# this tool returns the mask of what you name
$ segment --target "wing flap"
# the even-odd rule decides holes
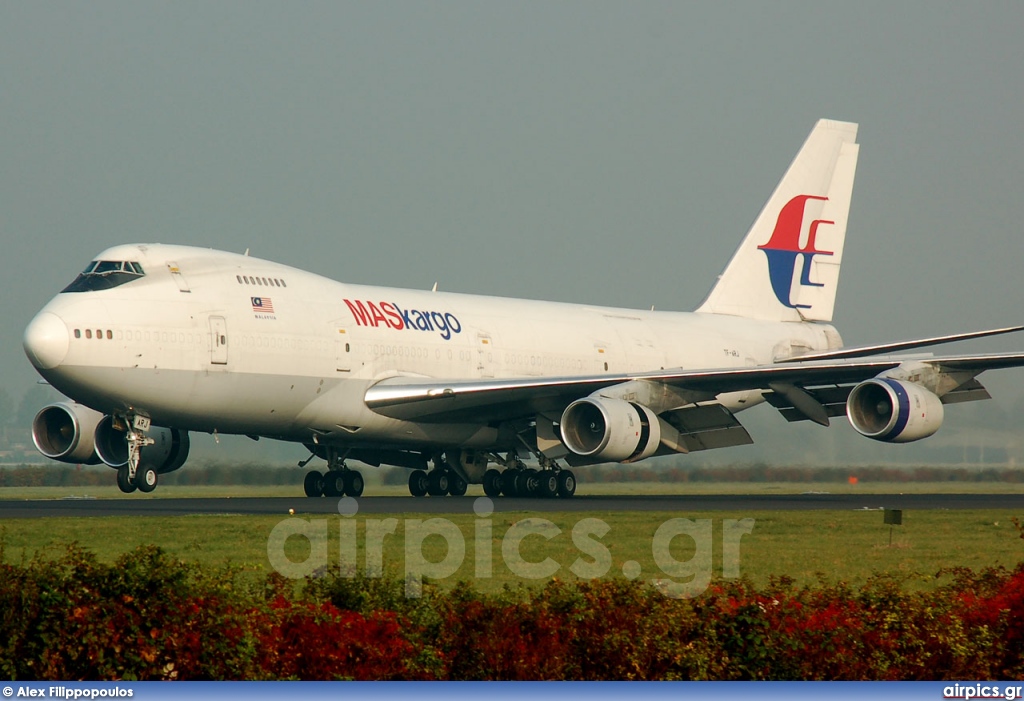
[[[684,408],[664,413],[662,418],[679,431],[680,441],[689,452],[741,445],[753,444],[753,440],[747,431],[727,408],[719,404],[710,404]]]

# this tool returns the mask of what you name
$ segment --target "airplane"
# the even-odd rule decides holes
[[[901,444],[931,436],[944,422],[944,405],[990,398],[976,377],[985,370],[1024,365],[1024,354],[936,356],[907,350],[1019,331],[1022,326],[847,348],[832,321],[858,154],[855,123],[819,120],[702,305],[693,312],[646,311],[350,284],[247,255],[177,245],[133,244],[107,248],[33,318],[24,334],[24,351],[42,378],[68,398],[43,408],[33,420],[33,439],[41,454],[58,461],[110,465],[123,492],[152,492],[161,476],[182,467],[189,453],[189,431],[299,442],[315,457],[326,460],[326,471],[310,470],[303,479],[306,496],[360,496],[365,480],[348,462],[410,468],[409,489],[413,496],[464,495],[469,484],[482,484],[486,496],[571,497],[577,489],[573,468],[599,463],[625,462],[753,443],[736,414],[766,401],[790,421],[811,421],[824,426],[843,414],[865,438]]]

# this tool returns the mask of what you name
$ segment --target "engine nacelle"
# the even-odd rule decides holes
[[[33,442],[40,453],[49,458],[63,462],[94,465],[101,462],[94,449],[94,430],[104,415],[78,403],[67,401],[48,405],[39,411],[33,419],[32,428]]]
[[[561,418],[560,425],[562,441],[573,453],[606,461],[623,462],[634,462],[653,455],[660,445],[661,431],[657,415],[649,407],[618,399],[592,396],[575,401],[566,408]]]
[[[851,424],[861,435],[884,442],[907,443],[931,436],[941,427],[944,416],[944,408],[938,396],[922,386],[888,378],[875,378],[858,384],[851,392],[847,400],[846,411]]]
[[[154,426],[146,434],[156,442],[141,449],[140,464],[154,467],[159,474],[171,473],[181,467],[188,457],[190,443],[187,431]],[[96,452],[102,462],[111,467],[117,468],[128,463],[128,448],[126,431],[115,427],[113,417],[107,416],[102,417],[95,430],[95,446]]]

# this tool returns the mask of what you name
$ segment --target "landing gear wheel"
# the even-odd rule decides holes
[[[450,496],[462,496],[466,494],[468,487],[467,482],[460,476],[456,473],[452,473],[450,477],[449,492]]]
[[[526,476],[525,483],[526,488],[524,496],[538,496],[540,487],[539,480],[540,471],[533,468],[529,468],[524,471]]]
[[[345,473],[338,471],[330,471],[324,476],[323,487],[323,492],[326,497],[339,497],[345,495]]]
[[[117,487],[124,493],[131,493],[137,490],[137,486],[128,478],[129,470],[128,465],[125,465],[117,469]]]
[[[426,472],[422,470],[415,470],[410,474],[409,481],[409,489],[412,496],[417,497],[422,497],[427,494],[428,486],[428,480]]]
[[[435,469],[428,474],[428,482],[427,493],[431,496],[445,496],[449,493],[450,481],[448,471],[444,469]]]
[[[504,496],[513,498],[518,496],[517,485],[519,470],[513,469],[506,469],[500,476],[501,491]]]
[[[344,494],[350,497],[359,497],[363,493],[364,485],[364,481],[360,472],[356,471],[348,471],[344,473]]]
[[[158,477],[155,468],[148,466],[140,466],[136,474],[135,483],[140,492],[147,493],[151,492],[157,487]]]
[[[483,478],[483,489],[486,496],[493,498],[500,496],[501,492],[501,473],[493,468],[486,471]]]
[[[538,487],[537,494],[543,498],[553,498],[557,496],[559,484],[558,479],[558,473],[553,470],[543,470],[538,477]]]
[[[576,482],[574,474],[568,470],[563,470],[558,473],[558,496],[562,498],[571,498],[574,494],[576,490]]]
[[[527,497],[531,496],[530,487],[530,477],[527,470],[518,470],[514,480],[516,496],[519,497]]]
[[[310,471],[305,476],[303,486],[305,495],[310,498],[323,496],[324,490],[324,479],[322,474],[317,471]]]

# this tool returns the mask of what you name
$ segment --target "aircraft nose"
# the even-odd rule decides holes
[[[51,312],[40,312],[30,323],[25,331],[23,343],[26,354],[34,366],[41,370],[48,370],[57,367],[65,358],[69,348],[69,335],[67,326],[61,318]]]

